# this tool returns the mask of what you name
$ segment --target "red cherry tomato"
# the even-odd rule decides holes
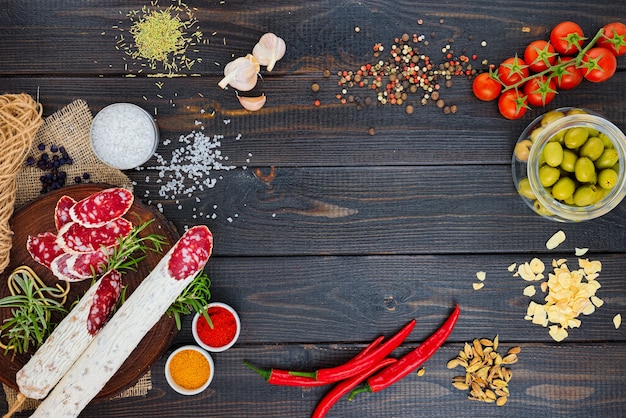
[[[614,54],[608,49],[600,47],[594,47],[589,50],[583,57],[582,72],[584,77],[591,82],[603,82],[612,77],[616,70],[617,64],[617,60]]]
[[[596,43],[596,46],[609,49],[614,55],[619,56],[626,54],[626,25],[619,22],[614,22],[606,25],[604,27],[603,33]]]
[[[549,67],[553,65],[556,60],[557,54],[553,46],[548,42],[544,40],[535,40],[527,46],[524,52],[524,60],[528,65],[530,70],[537,73],[545,70]]]
[[[502,116],[508,119],[513,120],[521,118],[526,112],[528,108],[526,97],[520,91],[513,89],[505,92],[498,98],[498,108]]]
[[[492,77],[490,73],[485,72],[480,74],[475,78],[472,85],[472,89],[474,94],[477,99],[484,101],[491,101],[496,99],[500,94],[502,86],[497,80]]]
[[[552,78],[548,78],[543,76],[533,78],[526,83],[523,88],[523,91],[527,98],[528,103],[533,106],[544,106],[551,102],[556,95],[556,85]]]
[[[574,55],[582,49],[582,45],[585,39],[582,28],[576,23],[569,21],[565,21],[556,25],[552,30],[550,36],[550,42],[558,53],[565,55]]]
[[[556,83],[557,88],[561,90],[569,90],[574,88],[578,86],[582,81],[584,77],[582,72],[580,68],[576,67],[574,58],[570,57],[563,57],[560,62],[570,62],[572,63],[563,67],[559,67],[553,72],[552,76]]]
[[[501,63],[498,68],[497,73],[501,83],[508,86],[518,83],[529,75],[529,70],[528,66],[524,60],[516,56],[508,58]]]

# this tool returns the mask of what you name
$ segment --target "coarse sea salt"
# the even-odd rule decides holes
[[[123,170],[135,168],[145,163],[153,155],[157,148],[159,137],[158,128],[151,115],[139,106],[129,103],[115,103],[104,108],[94,117],[90,132],[90,144],[97,157],[107,165]]]
[[[215,186],[220,176],[215,177],[213,173],[217,171],[227,171],[237,168],[233,165],[227,165],[222,162],[228,159],[222,153],[220,149],[224,136],[219,134],[208,136],[201,132],[194,131],[186,135],[181,135],[178,140],[180,146],[174,149],[169,160],[156,152],[155,156],[157,163],[156,165],[138,167],[138,170],[156,171],[158,177],[155,183],[160,184],[159,194],[160,198],[176,200],[180,197],[191,197],[196,193]]]

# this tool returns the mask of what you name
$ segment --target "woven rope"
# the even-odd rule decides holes
[[[42,105],[38,103],[28,94],[8,94],[0,96],[0,142],[2,149],[0,156],[0,273],[8,266],[13,234],[8,221],[13,213],[16,196],[16,177],[32,145],[36,132],[43,122],[42,115]]]

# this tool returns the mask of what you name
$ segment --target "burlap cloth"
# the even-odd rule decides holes
[[[31,152],[27,154],[38,160],[42,152],[39,148],[39,144],[44,144],[47,152],[53,144],[58,147],[64,146],[74,163],[70,165],[63,165],[61,169],[67,173],[67,185],[74,184],[74,177],[82,177],[84,173],[89,173],[89,181],[96,183],[105,183],[126,188],[132,191],[132,182],[122,171],[108,166],[101,162],[94,154],[89,143],[89,133],[93,117],[85,101],[78,99],[46,118],[43,124],[36,133]],[[39,196],[42,186],[40,178],[45,172],[38,167],[25,165],[17,177],[17,189],[15,205],[16,208]],[[149,370],[134,386],[119,394],[115,398],[123,397],[144,396],[152,387],[151,374]],[[4,393],[10,410],[17,400],[17,391],[3,384]],[[36,409],[40,401],[29,399],[15,412]]]
[[[98,159],[91,149],[89,141],[89,134],[92,121],[92,115],[85,101],[78,99],[46,118],[36,134],[30,155],[38,160],[42,152],[38,148],[39,144],[44,144],[47,152],[53,144],[58,147],[64,146],[74,163],[70,165],[63,165],[61,169],[67,173],[67,185],[74,184],[74,177],[82,177],[84,173],[89,173],[89,182],[100,183],[107,183],[133,190],[131,180],[121,171],[106,165]],[[42,187],[40,178],[44,172],[38,167],[25,165],[18,176],[17,181],[17,189],[15,206],[17,207],[40,195]]]

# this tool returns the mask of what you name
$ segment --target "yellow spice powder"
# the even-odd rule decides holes
[[[210,365],[206,358],[200,353],[194,350],[182,350],[172,358],[169,367],[172,378],[177,384],[186,389],[191,390],[199,388],[208,380],[210,373]]]

